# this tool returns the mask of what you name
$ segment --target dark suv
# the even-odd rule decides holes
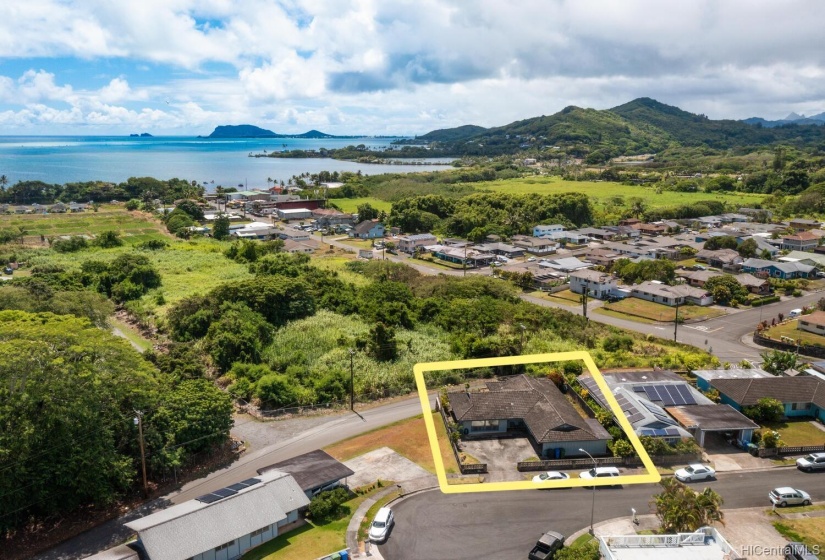
[[[784,550],[784,556],[785,560],[818,560],[818,557],[814,554],[802,543],[796,542],[787,544]]]

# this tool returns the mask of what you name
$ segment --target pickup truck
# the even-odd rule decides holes
[[[551,560],[557,551],[561,549],[564,545],[565,537],[558,532],[548,531],[541,537],[528,555],[529,560]]]

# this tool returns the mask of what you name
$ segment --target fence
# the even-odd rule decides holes
[[[485,463],[465,464],[462,463],[457,445],[449,436],[450,430],[450,423],[445,410],[441,403],[440,397],[436,395],[436,408],[439,412],[444,423],[450,445],[453,451],[456,462],[457,463],[462,474],[472,474],[487,473],[487,466]]]
[[[593,460],[586,458],[573,458],[567,459],[518,462],[517,469],[522,472],[556,470],[563,469],[588,468],[593,467]],[[695,454],[663,455],[650,457],[657,466],[667,466],[677,464],[687,464],[701,460],[701,454]],[[643,465],[640,458],[634,457],[594,457],[597,466],[611,466],[633,468]]]
[[[783,455],[804,454],[816,452],[825,452],[825,445],[818,445],[816,446],[790,446],[775,448],[760,448],[757,453],[760,458]]]
[[[771,348],[790,352],[794,352],[808,356],[820,358],[825,358],[825,347],[821,346],[816,346],[804,344],[800,345],[792,344],[766,337],[754,331],[753,337],[753,341],[757,344]]]

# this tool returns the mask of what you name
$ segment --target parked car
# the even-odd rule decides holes
[[[775,506],[785,507],[791,505],[802,505],[806,506],[811,504],[811,497],[807,492],[789,487],[781,487],[773,489],[769,494],[769,499]]]
[[[532,480],[535,483],[539,483],[551,480],[565,480],[570,478],[568,474],[563,472],[553,471],[548,471],[539,474],[533,477]]]
[[[527,260],[529,262],[535,262],[537,260],[536,257],[532,256],[530,257],[528,257]]]
[[[818,557],[812,552],[801,542],[793,542],[786,545],[784,551],[784,556],[785,560],[818,560]]]
[[[807,472],[811,472],[815,470],[825,470],[825,452],[811,453],[803,458],[797,459],[796,464],[799,469]]]
[[[614,467],[596,467],[586,471],[579,473],[579,478],[585,479],[602,478],[609,478],[621,476],[618,468]]]
[[[536,544],[530,552],[528,556],[528,560],[549,560],[553,558],[556,552],[564,546],[565,537],[560,533],[552,531],[548,531],[538,540]]]
[[[788,315],[789,318],[793,318],[797,317],[801,315],[803,310],[801,308],[797,308],[791,310]]]
[[[393,513],[389,507],[383,507],[378,510],[369,530],[369,539],[375,543],[385,542],[394,523],[394,518]]]
[[[682,482],[691,482],[703,480],[709,480],[715,478],[715,470],[709,466],[698,464],[692,464],[682,469],[678,469],[674,474],[676,479]]]

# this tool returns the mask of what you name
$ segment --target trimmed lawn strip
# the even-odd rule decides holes
[[[797,328],[798,320],[795,319],[762,331],[761,335],[780,341],[782,336],[790,337],[802,345],[806,344],[811,345],[825,346],[825,336],[823,336],[801,330]]]
[[[819,505],[804,506],[790,507],[786,507],[781,509],[781,513],[802,513],[814,511],[818,511],[825,510],[825,505]],[[767,510],[770,512],[773,510]]]
[[[600,307],[588,311],[590,313],[594,313],[608,316],[624,320],[647,324],[656,324],[657,321],[627,314],[620,312],[611,310],[604,307]]]
[[[825,517],[814,518],[785,520],[773,523],[776,530],[786,538],[792,541],[798,541],[802,542],[809,548],[819,547],[820,553],[818,558],[825,558],[822,552],[825,551]]]
[[[804,446],[821,445],[825,444],[825,431],[820,430],[805,420],[793,421],[764,424],[762,428],[767,428],[779,432],[781,440],[788,446]]]
[[[389,447],[401,455],[421,466],[431,473],[435,473],[434,460],[426,432],[423,417],[419,415],[411,419],[400,421],[324,448],[328,453],[338,460],[343,462],[373,450],[383,447]],[[441,453],[445,463],[445,469],[448,474],[459,472],[453,453],[447,440],[446,431],[440,416],[437,412],[433,412],[433,418],[438,436]]]
[[[676,316],[676,308],[637,298],[627,298],[618,302],[604,305],[603,309],[661,322],[673,322]],[[725,314],[724,310],[693,305],[679,305],[679,317],[684,320],[717,317]]]
[[[366,540],[368,536],[369,527],[376,514],[379,509],[387,504],[401,495],[400,491],[395,491],[390,493],[378,500],[369,508],[361,522],[358,532],[358,541],[362,542]]]
[[[343,507],[348,508],[348,512],[341,518],[321,524],[316,524],[310,521],[305,525],[277,537],[245,554],[242,560],[260,560],[265,559],[276,560],[303,560],[321,557],[346,548],[346,531],[350,520],[360,504],[377,490],[373,490],[370,494],[359,495],[346,502]]]

